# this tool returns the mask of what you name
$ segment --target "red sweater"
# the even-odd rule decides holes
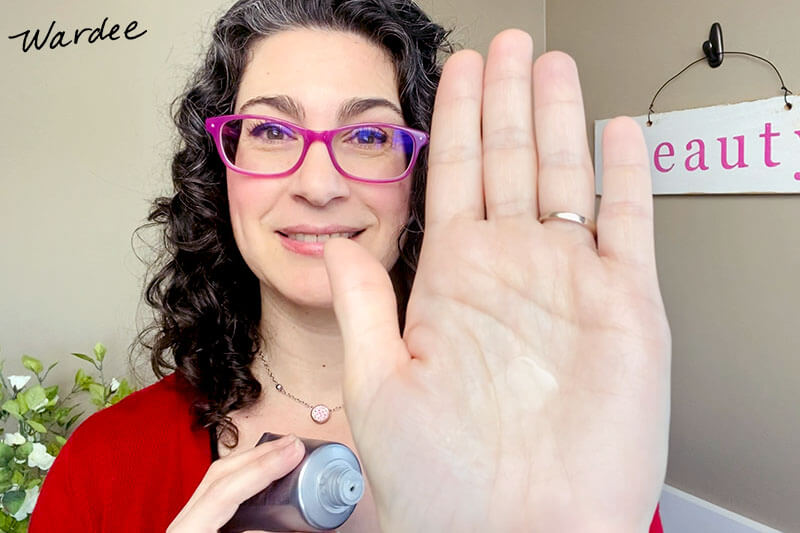
[[[79,426],[68,440],[48,473],[30,522],[29,533],[163,532],[189,499],[204,476],[212,461],[209,431],[195,426],[190,410],[193,395],[188,383],[172,374],[153,385],[132,394],[117,404],[91,416]],[[649,533],[663,533],[657,507]]]
[[[208,431],[194,426],[190,410],[192,394],[188,384],[174,374],[153,385],[132,394],[117,404],[94,414],[78,426],[58,455],[47,475],[30,522],[29,533],[79,532],[83,533],[102,532],[163,532],[189,499],[211,464],[210,436]]]

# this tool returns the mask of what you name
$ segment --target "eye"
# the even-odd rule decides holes
[[[291,129],[284,125],[279,123],[265,121],[260,123],[255,124],[250,128],[248,132],[251,137],[256,137],[266,141],[277,141],[292,140],[296,138],[294,133]]]
[[[386,133],[380,129],[375,127],[364,127],[353,130],[350,136],[350,140],[361,145],[380,145],[385,143],[388,137]]]

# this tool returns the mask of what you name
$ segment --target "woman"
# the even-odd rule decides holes
[[[563,54],[546,54],[533,69],[534,102],[531,96],[531,40],[520,32],[506,31],[493,41],[485,70],[477,54],[459,51],[440,72],[436,53],[447,48],[445,32],[409,1],[240,0],[218,21],[207,59],[183,97],[175,119],[184,143],[173,161],[174,197],[158,200],[150,219],[165,225],[167,261],[148,286],[147,297],[160,316],[151,341],[153,368],[163,380],[87,420],[73,435],[52,467],[31,523],[31,531],[217,531],[245,499],[292,469],[302,457],[302,445],[292,438],[253,447],[264,431],[344,442],[358,452],[369,482],[365,496],[341,531],[645,531],[653,518],[665,466],[668,405],[669,334],[655,276],[649,182],[642,136],[629,120],[607,127],[606,183],[596,242],[592,222],[558,212],[593,213],[593,186],[575,65]],[[425,131],[430,131],[430,166],[424,159]],[[97,450],[100,435],[114,446]],[[425,249],[419,257],[425,218]],[[661,531],[656,514],[651,531]]]

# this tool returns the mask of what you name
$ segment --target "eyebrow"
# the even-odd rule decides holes
[[[349,122],[352,118],[373,108],[382,107],[390,109],[402,118],[403,114],[399,107],[389,100],[382,98],[352,98],[342,105],[337,113],[337,119],[340,124]]]
[[[352,118],[371,109],[378,107],[387,108],[403,118],[402,110],[394,103],[384,98],[352,98],[344,103],[337,112],[337,121],[341,124],[349,122]],[[237,113],[242,113],[248,108],[261,104],[270,106],[281,112],[287,114],[301,123],[305,116],[304,108],[287,95],[277,95],[275,96],[262,96],[251,98],[242,105]]]
[[[261,96],[252,98],[243,104],[237,113],[241,114],[248,108],[259,104],[271,106],[281,112],[290,116],[298,121],[302,121],[305,115],[303,108],[296,103],[289,97],[285,95],[279,95],[275,96]]]

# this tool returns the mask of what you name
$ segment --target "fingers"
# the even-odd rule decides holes
[[[655,256],[653,232],[653,213],[652,186],[647,148],[639,125],[630,118],[620,117],[608,122],[603,133],[603,192],[598,219],[598,251],[600,255],[622,262],[655,269]]]
[[[484,189],[487,219],[530,213],[536,216],[538,209],[536,198],[536,176],[537,162],[534,138],[531,82],[532,72],[533,42],[529,34],[518,30],[507,30],[497,35],[490,44],[485,71],[482,126],[483,146]]]
[[[382,264],[361,246],[347,239],[332,239],[325,243],[324,259],[332,290],[334,309],[343,337],[345,352],[345,399],[348,404],[348,412],[353,406],[349,401],[361,399],[368,402],[387,377],[395,372],[397,366],[408,359],[408,354],[400,335],[395,295],[389,276]],[[365,405],[358,401],[360,407]]]
[[[264,443],[246,451],[217,460],[211,466],[190,500],[184,507],[169,528],[170,533],[177,532],[202,531],[210,528],[217,529],[228,521],[242,502],[262,490],[275,480],[284,476],[297,466],[304,454],[303,443],[293,435],[289,435],[275,441]]]
[[[539,212],[542,216],[557,211],[570,211],[594,220],[594,203],[595,197],[593,171],[586,134],[583,103],[577,69],[573,59],[561,52],[550,52],[538,58],[533,68],[535,128],[536,142],[539,160],[538,193]],[[573,234],[578,241],[594,247],[594,239],[590,231],[578,224],[554,219],[544,224]]]
[[[568,55],[558,52],[546,53],[533,66],[532,81],[530,65],[533,49],[530,36],[518,30],[507,30],[496,37],[491,44],[483,83],[481,83],[481,60],[475,52],[465,51],[453,55],[445,66],[437,94],[431,131],[426,218],[431,225],[457,218],[480,219],[484,212],[488,219],[530,212],[535,216],[558,211],[570,211],[594,219],[594,179],[586,132],[582,97],[575,63]],[[545,223],[575,235],[578,240],[594,246],[594,236],[585,228],[567,221],[555,220]]]
[[[480,219],[484,218],[484,209],[481,154],[481,113],[483,60],[477,52],[465,50],[453,54],[445,64],[437,91],[431,129],[426,200],[426,225],[435,225],[456,218]]]

